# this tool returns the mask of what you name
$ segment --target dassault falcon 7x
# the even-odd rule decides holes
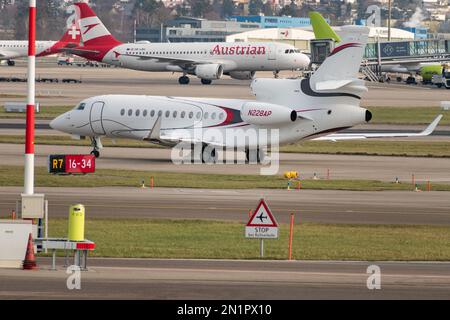
[[[183,74],[179,79],[179,84],[189,84],[188,74],[198,76],[203,84],[210,84],[213,80],[220,79],[224,73],[235,79],[252,79],[256,71],[272,71],[276,72],[283,70],[306,69],[309,65],[310,59],[293,46],[271,42],[263,43],[248,43],[244,42],[234,43],[221,42],[215,43],[193,43],[122,43],[113,37],[93,11],[86,3],[75,3],[75,7],[79,20],[83,45],[76,48],[67,48],[65,51],[88,59],[136,70],[163,72],[179,72]]]
[[[92,153],[99,157],[100,137],[128,138],[146,141],[172,147],[182,143],[201,147],[199,157],[204,162],[217,162],[217,151],[234,148],[246,152],[247,160],[253,162],[261,162],[265,155],[264,147],[260,144],[261,140],[249,138],[256,132],[275,129],[279,132],[275,138],[268,136],[266,146],[287,144],[306,139],[330,140],[420,136],[428,135],[434,130],[443,115],[439,115],[422,133],[360,133],[352,134],[335,132],[372,120],[372,113],[360,106],[361,95],[367,91],[364,81],[357,78],[362,57],[368,34],[367,27],[347,26],[342,28],[345,33],[342,45],[338,46],[310,78],[290,79],[255,79],[250,86],[257,100],[196,98],[135,95],[106,95],[92,97],[84,100],[72,110],[59,116],[50,123],[51,128],[71,134],[75,138],[90,137],[94,148]],[[228,139],[229,135],[239,139]]]
[[[74,24],[68,28],[62,37],[59,41],[36,41],[36,57],[41,57],[59,53],[62,48],[75,47],[79,45],[81,37],[81,33],[78,27]],[[4,40],[0,42],[0,61],[7,61],[7,65],[14,66],[15,64],[14,59],[28,56],[28,40]]]

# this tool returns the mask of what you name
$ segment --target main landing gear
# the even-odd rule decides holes
[[[265,158],[265,151],[262,149],[258,148],[256,149],[247,149],[245,150],[246,158],[246,162],[252,164],[259,164],[263,162]]]
[[[100,153],[99,150],[103,147],[102,145],[99,137],[91,137],[91,144],[93,148],[93,150],[89,153],[91,154],[98,158],[100,157]]]
[[[7,63],[8,66],[15,66],[15,61],[11,60],[8,60]]]
[[[179,78],[178,80],[179,84],[184,85],[185,85],[189,84],[190,80],[188,76],[184,75],[180,77]]]
[[[204,85],[210,85],[212,82],[212,80],[206,79],[201,79],[201,83]]]

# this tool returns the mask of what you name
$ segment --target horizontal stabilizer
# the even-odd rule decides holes
[[[331,80],[316,82],[315,85],[315,89],[316,91],[327,90],[335,90],[340,88],[354,81],[351,79],[348,80]]]
[[[62,48],[58,49],[59,52],[63,52],[71,54],[79,55],[90,54],[99,54],[100,52],[101,51],[94,50],[90,50],[75,48],[69,48],[65,47],[67,48]]]

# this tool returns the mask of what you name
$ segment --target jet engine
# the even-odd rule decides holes
[[[248,102],[243,105],[240,113],[243,120],[249,124],[266,126],[286,124],[292,122],[296,121],[297,117],[297,112],[294,110],[285,106],[267,103],[253,102]]]
[[[241,80],[252,80],[255,74],[255,71],[231,71],[233,72],[229,72],[229,76],[234,79]]]
[[[195,67],[195,75],[199,78],[203,79],[210,80],[220,79],[223,74],[223,67],[219,64],[202,64]]]

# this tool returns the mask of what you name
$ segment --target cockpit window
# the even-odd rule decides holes
[[[81,103],[74,109],[77,110],[84,110],[85,106],[85,103]]]

